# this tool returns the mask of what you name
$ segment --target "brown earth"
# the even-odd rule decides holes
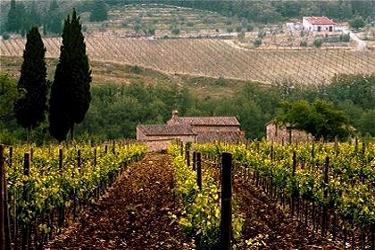
[[[185,237],[178,225],[171,220],[168,214],[170,212],[177,212],[179,205],[175,202],[175,198],[172,192],[173,184],[173,170],[170,156],[159,154],[148,154],[143,160],[130,166],[127,170],[124,171],[108,193],[101,200],[82,216],[80,222],[69,228],[46,247],[48,249],[146,249],[192,249],[192,241]]]

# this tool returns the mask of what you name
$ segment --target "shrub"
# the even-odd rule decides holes
[[[316,48],[320,48],[322,46],[323,42],[323,40],[319,38],[318,38],[314,40],[313,44]]]
[[[307,47],[307,41],[303,40],[305,41],[301,41],[300,43],[300,47]]]
[[[180,29],[176,27],[173,27],[171,31],[172,34],[175,35],[179,35],[180,33]]]
[[[253,43],[255,47],[257,47],[261,46],[262,43],[262,39],[260,38],[256,38],[258,39],[255,39],[254,43]]]
[[[227,31],[228,33],[232,33],[233,31],[233,27],[227,27]]]
[[[341,34],[340,37],[340,41],[343,42],[349,42],[350,40],[350,33],[346,34]]]
[[[2,35],[2,37],[4,40],[8,40],[10,37],[10,35],[6,32],[5,31]]]

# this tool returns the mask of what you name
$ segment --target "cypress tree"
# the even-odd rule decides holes
[[[92,4],[92,10],[90,16],[90,21],[104,21],[108,19],[107,8],[107,7],[103,0],[98,0],[100,1],[94,1]]]
[[[25,93],[22,98],[15,103],[14,108],[18,124],[28,130],[28,141],[29,139],[29,135],[32,129],[36,127],[45,120],[45,113],[47,109],[47,103],[48,85],[46,80],[47,72],[45,60],[45,48],[41,37],[37,27],[33,27],[27,35],[27,40],[23,56],[24,60],[21,69],[21,75],[17,87],[20,91],[24,91]]]
[[[11,0],[10,7],[10,9],[8,13],[7,28],[8,31],[11,32],[17,32],[19,31],[21,27],[20,22],[20,18],[22,18],[18,16],[18,12],[15,0]]]
[[[91,72],[86,52],[86,48],[79,17],[77,17],[76,11],[73,10],[72,19],[69,15],[64,23],[59,63],[58,62],[51,91],[50,104],[50,113],[49,117],[50,125],[50,132],[53,137],[60,141],[65,140],[69,129],[73,140],[74,132],[74,125],[82,122],[89,107],[91,99],[90,87],[91,79]]]
[[[44,23],[44,33],[47,34],[47,33],[60,34],[62,30],[62,22],[58,4],[56,0],[53,0],[50,5],[48,12],[45,18],[46,18],[45,22]]]

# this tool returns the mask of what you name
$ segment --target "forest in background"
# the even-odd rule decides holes
[[[232,96],[221,98],[209,97],[199,97],[187,87],[179,87],[161,83],[151,84],[140,80],[128,85],[117,85],[113,84],[92,86],[92,100],[84,121],[76,128],[76,140],[100,140],[120,138],[135,138],[137,124],[144,123],[148,124],[163,123],[171,117],[171,110],[176,109],[183,115],[209,116],[214,115],[236,115],[240,121],[242,129],[246,131],[246,137],[250,139],[261,138],[265,136],[265,124],[274,118],[280,111],[280,104],[286,101],[291,102],[302,100],[310,102],[320,99],[333,103],[338,109],[344,111],[349,121],[356,130],[356,134],[362,136],[375,136],[375,75],[365,77],[359,76],[337,76],[330,85],[323,85],[318,87],[294,86],[285,83],[281,83],[275,86],[263,86],[249,82]],[[11,108],[8,112],[3,114],[0,120],[0,141],[7,143],[14,143],[26,139],[26,133],[17,123],[13,112]],[[51,140],[48,131],[48,125],[46,121],[38,128],[33,131],[33,141],[40,143]],[[221,84],[227,80],[221,79]]]

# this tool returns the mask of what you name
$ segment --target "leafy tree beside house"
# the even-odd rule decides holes
[[[286,102],[282,103],[282,112],[277,116],[276,120],[283,124],[288,124],[297,129],[306,131],[312,134],[317,140],[323,138],[327,141],[333,140],[337,136],[339,139],[344,140],[351,134],[352,130],[347,117],[344,112],[336,108],[329,102],[321,100],[317,100],[311,104],[304,100],[300,100],[292,103]]]
[[[17,87],[20,92],[24,92],[23,97],[16,101],[14,105],[14,109],[17,121],[17,123],[27,130],[28,140],[30,139],[30,134],[31,130],[39,125],[45,120],[45,113],[47,109],[47,103],[48,85],[46,80],[47,70],[45,60],[45,48],[41,37],[37,27],[33,27],[27,35],[27,40],[23,56],[24,60],[21,69],[21,75]]]
[[[74,9],[72,16],[68,16],[64,24],[59,62],[56,68],[53,84],[51,90],[49,116],[50,134],[60,142],[66,139],[66,136],[70,129],[71,138],[73,139],[74,135],[74,125],[82,122],[89,107],[91,99],[90,87],[91,79],[91,72],[87,55],[86,54],[86,48],[83,35],[81,29],[80,19]]]
[[[349,21],[349,25],[353,28],[357,30],[359,30],[359,29],[364,27],[366,24],[363,18],[364,17],[359,16],[355,16],[354,18]]]

